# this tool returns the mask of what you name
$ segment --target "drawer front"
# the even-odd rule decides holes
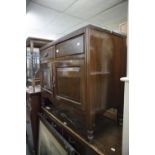
[[[54,58],[54,54],[55,50],[54,52],[54,46],[53,46],[49,48],[48,48],[41,52],[41,61],[51,59],[49,58]]]
[[[84,36],[82,35],[80,36],[79,36],[75,38],[71,39],[56,45],[56,57],[59,57],[71,55],[82,53],[84,52]]]

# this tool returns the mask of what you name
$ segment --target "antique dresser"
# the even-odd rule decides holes
[[[100,28],[92,25],[88,25],[80,29],[46,45],[42,47],[40,52],[41,76],[42,104],[46,106],[46,103],[56,113],[65,123],[78,132],[80,127],[83,134],[87,139],[91,141],[94,137],[95,126],[99,115],[102,115],[107,109],[112,108],[117,108],[118,123],[121,118],[123,110],[123,98],[124,86],[122,82],[120,82],[120,78],[126,76],[126,37],[123,35]]]

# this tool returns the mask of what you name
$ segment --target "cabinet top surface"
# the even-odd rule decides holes
[[[104,32],[115,35],[119,37],[121,37],[125,38],[126,36],[125,34],[121,34],[113,31],[110,31],[110,30],[99,27],[92,25],[88,25],[86,26],[85,26],[70,33],[52,42],[50,42],[44,46],[40,48],[42,49],[39,50],[43,50],[50,47],[50,46],[60,43],[64,41],[72,38],[81,34],[85,33],[86,29],[94,29],[99,31]]]

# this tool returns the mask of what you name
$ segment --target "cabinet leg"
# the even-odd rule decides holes
[[[88,131],[87,129],[87,137],[89,142],[92,143],[92,142],[94,138],[94,130],[93,129],[89,129]]]

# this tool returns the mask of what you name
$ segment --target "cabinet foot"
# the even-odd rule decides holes
[[[87,138],[90,143],[92,143],[92,142],[94,138],[94,130],[90,129],[92,130],[87,130]]]

